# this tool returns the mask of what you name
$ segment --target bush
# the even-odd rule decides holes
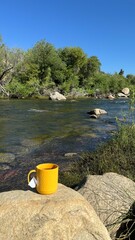
[[[26,84],[23,84],[19,82],[15,79],[12,80],[8,85],[7,87],[6,85],[6,90],[8,90],[11,96],[13,96],[17,98],[25,98],[30,97],[34,95],[38,95],[39,93],[39,83],[37,79],[33,78],[34,79],[29,79]]]

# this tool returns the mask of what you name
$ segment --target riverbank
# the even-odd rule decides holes
[[[81,154],[80,159],[79,161],[75,161],[71,169],[62,173],[61,174],[61,182],[66,185],[73,188],[79,186],[79,184],[83,183],[88,175],[101,175],[108,172],[114,172],[124,176],[131,179],[131,180],[135,181],[135,123],[131,123],[133,124],[120,124],[118,130],[115,134],[113,138],[107,142],[108,143],[103,144],[93,152],[89,152]]]
[[[74,87],[71,91],[67,92],[64,92],[58,89],[59,88],[51,89],[44,89],[43,93],[34,94],[34,93],[30,96],[24,96],[26,95],[7,93],[9,94],[2,94],[2,92],[0,92],[0,99],[40,99],[63,100],[71,100],[76,99],[85,98],[106,99],[112,100],[116,98],[127,98],[130,96],[130,92],[133,92],[127,87],[123,87],[119,92],[111,93],[111,91],[104,93],[98,89],[94,90],[96,91],[91,92],[85,89],[81,88],[75,89]]]

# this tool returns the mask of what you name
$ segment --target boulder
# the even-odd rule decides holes
[[[123,221],[123,220],[130,208],[133,204],[135,200],[135,182],[121,175],[114,173],[107,173],[103,175],[89,175],[85,184],[79,191],[89,202],[94,208],[101,220],[107,228],[109,232],[112,239],[115,239],[115,235]]]
[[[41,195],[35,192],[29,191],[16,190],[7,192],[0,193],[0,239],[5,240],[22,240],[26,239],[31,240],[70,240],[111,240],[107,230],[95,212],[93,208],[83,196],[77,192],[59,183],[58,190],[55,194],[49,195]]]
[[[125,87],[127,88],[123,88],[122,91],[122,93],[126,95],[129,95],[130,91],[129,88]]]
[[[90,114],[90,118],[92,118],[97,119],[98,117],[98,115],[94,114]]]
[[[66,97],[58,92],[56,90],[55,92],[50,94],[50,99],[53,100],[66,100]]]
[[[98,115],[107,114],[107,111],[103,110],[105,109],[96,108],[94,109],[89,112],[87,112],[91,115]]]
[[[110,94],[106,97],[110,100],[116,99],[114,98],[116,97],[111,94]]]
[[[128,96],[123,93],[118,93],[117,96],[119,97],[121,97],[124,98],[122,97],[126,98]]]

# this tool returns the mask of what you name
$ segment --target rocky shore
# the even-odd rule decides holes
[[[130,89],[127,87],[123,88],[119,93],[115,94],[109,93],[105,94],[101,94],[100,91],[97,90],[93,95],[89,95],[87,92],[83,91],[84,92],[79,92],[73,91],[66,96],[65,96],[57,91],[54,91],[50,93],[48,91],[47,95],[49,95],[49,99],[54,100],[65,100],[69,98],[87,97],[103,98],[107,98],[111,100],[112,100],[118,97],[119,98],[126,98],[130,96]]]

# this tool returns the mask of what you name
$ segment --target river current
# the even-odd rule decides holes
[[[26,176],[28,171],[34,168],[37,164],[45,162],[54,162],[59,164],[61,168],[63,168],[72,163],[71,159],[64,155],[68,153],[74,153],[79,154],[83,152],[93,151],[102,143],[108,140],[114,133],[117,129],[117,123],[116,118],[123,120],[125,116],[130,122],[129,115],[129,106],[128,99],[117,99],[113,100],[101,99],[91,99],[87,98],[87,99],[61,101],[41,100],[0,100],[0,154],[1,186],[2,191],[19,188],[21,182],[23,187],[25,184]],[[92,119],[87,112],[88,112],[94,108],[100,108],[106,110],[107,114],[101,116],[97,119]],[[20,178],[25,180],[20,182]]]

